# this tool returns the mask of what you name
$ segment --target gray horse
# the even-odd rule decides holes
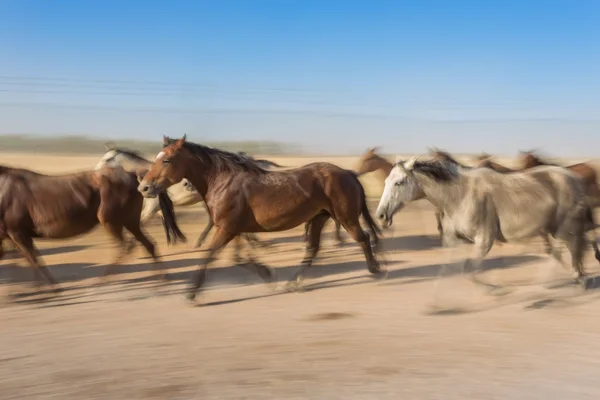
[[[389,223],[393,214],[423,193],[435,207],[442,211],[443,239],[444,246],[453,246],[464,241],[475,245],[473,256],[464,263],[473,265],[473,279],[483,259],[491,249],[495,240],[501,242],[516,241],[543,235],[549,235],[565,242],[572,258],[572,264],[578,281],[584,281],[583,257],[586,246],[586,232],[596,228],[591,208],[587,204],[584,188],[580,179],[570,171],[560,167],[538,167],[522,172],[511,174],[501,174],[490,169],[480,168],[470,170],[460,169],[451,163],[438,160],[419,162],[416,156],[405,162],[398,161],[386,179],[385,186],[376,214],[383,223]],[[600,251],[594,238],[593,243],[596,260],[600,261]]]

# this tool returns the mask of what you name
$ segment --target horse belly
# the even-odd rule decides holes
[[[95,212],[91,213],[81,214],[67,218],[54,218],[49,220],[41,221],[38,219],[35,223],[35,230],[36,236],[51,239],[63,239],[81,235],[90,232],[99,222]]]
[[[281,192],[266,190],[261,196],[250,199],[250,206],[254,213],[254,217],[259,227],[265,231],[281,231],[294,228],[313,218],[314,216],[323,211],[324,205],[315,196],[311,196],[303,191],[290,191],[285,195]]]
[[[547,214],[535,212],[531,214],[519,215],[513,215],[509,217],[500,218],[500,228],[504,237],[507,241],[512,241],[530,238],[539,235],[540,232],[545,230],[549,222],[548,218],[550,218]]]

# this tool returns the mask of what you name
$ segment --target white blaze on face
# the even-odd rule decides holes
[[[162,151],[158,153],[155,159],[157,161],[163,159],[165,157],[165,153]]]

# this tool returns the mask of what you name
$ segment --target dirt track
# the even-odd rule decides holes
[[[600,397],[597,375],[600,369],[599,291],[561,285],[571,274],[543,256],[539,243],[494,247],[486,262],[482,279],[506,285],[511,292],[493,297],[456,273],[437,281],[439,263],[462,258],[465,252],[440,249],[432,208],[425,202],[414,204],[395,219],[395,233],[387,232],[384,243],[390,276],[384,281],[372,280],[358,246],[350,242],[342,248],[335,247],[328,223],[321,256],[307,277],[304,293],[283,293],[284,282],[293,275],[302,256],[301,228],[277,234],[259,234],[260,238],[271,243],[273,248],[259,251],[261,261],[277,268],[280,286],[273,292],[253,273],[231,266],[231,245],[209,272],[208,288],[199,297],[200,307],[190,307],[181,294],[203,252],[190,252],[188,244],[167,248],[161,227],[155,222],[146,228],[158,245],[172,279],[168,286],[157,287],[147,260],[140,247],[114,277],[115,284],[101,288],[91,287],[104,264],[111,261],[114,248],[100,229],[73,241],[39,242],[47,265],[68,290],[58,298],[24,296],[0,309],[0,399],[40,399],[54,397],[62,399],[289,399],[321,398],[326,399],[543,399],[596,399]],[[181,227],[191,241],[198,236],[206,220],[200,207],[183,209],[179,214]],[[11,268],[11,257],[3,263],[2,272],[25,281],[30,274]],[[599,270],[591,256],[585,262],[589,271]],[[433,307],[435,282],[439,282],[437,308]],[[10,287],[1,284],[2,299]],[[15,289],[27,288],[24,282]]]

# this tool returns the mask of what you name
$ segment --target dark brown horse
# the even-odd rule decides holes
[[[590,206],[594,208],[600,206],[600,189],[598,185],[597,174],[596,170],[593,167],[586,163],[578,163],[567,166],[562,166],[565,168],[580,176],[584,183],[586,188],[586,192],[588,197]],[[551,165],[558,166],[554,164],[544,161],[536,155],[534,151],[520,151],[520,164],[522,169],[527,169],[543,165]]]
[[[32,240],[36,238],[58,239],[71,238],[89,232],[100,223],[119,246],[119,251],[114,263],[105,268],[103,279],[107,278],[112,266],[120,263],[123,257],[132,251],[135,244],[132,240],[128,241],[123,237],[123,229],[128,230],[153,258],[156,270],[166,279],[166,273],[157,265],[160,261],[155,252],[155,246],[140,229],[140,221],[143,199],[137,189],[138,183],[137,176],[120,168],[105,168],[95,171],[56,176],[50,176],[23,169],[0,166],[0,241],[11,240],[35,270],[37,280],[37,284],[41,283],[40,277],[44,277],[57,293],[60,289],[56,281],[38,257],[38,252]],[[184,238],[176,224],[172,203],[165,193],[160,193],[160,202],[164,217],[165,227],[168,237],[176,231],[175,237]]]
[[[372,251],[369,236],[361,227],[358,219],[362,215],[376,239],[379,231],[368,210],[364,190],[355,174],[329,163],[319,162],[284,171],[266,171],[253,162],[236,154],[185,141],[185,136],[177,141],[164,137],[165,146],[138,187],[145,197],[152,197],[185,178],[193,184],[206,201],[216,228],[209,250],[207,260],[199,269],[188,295],[189,300],[195,299],[196,293],[205,281],[207,267],[220,249],[242,232],[268,232],[289,230],[306,222],[310,222],[309,237],[302,265],[289,285],[291,289],[298,288],[304,271],[311,265],[319,250],[321,232],[324,225],[331,217],[337,220],[360,245],[367,261],[369,271],[374,274],[382,271]],[[257,268],[262,278],[269,283],[274,279],[271,269],[255,261],[250,257],[248,261]]]

